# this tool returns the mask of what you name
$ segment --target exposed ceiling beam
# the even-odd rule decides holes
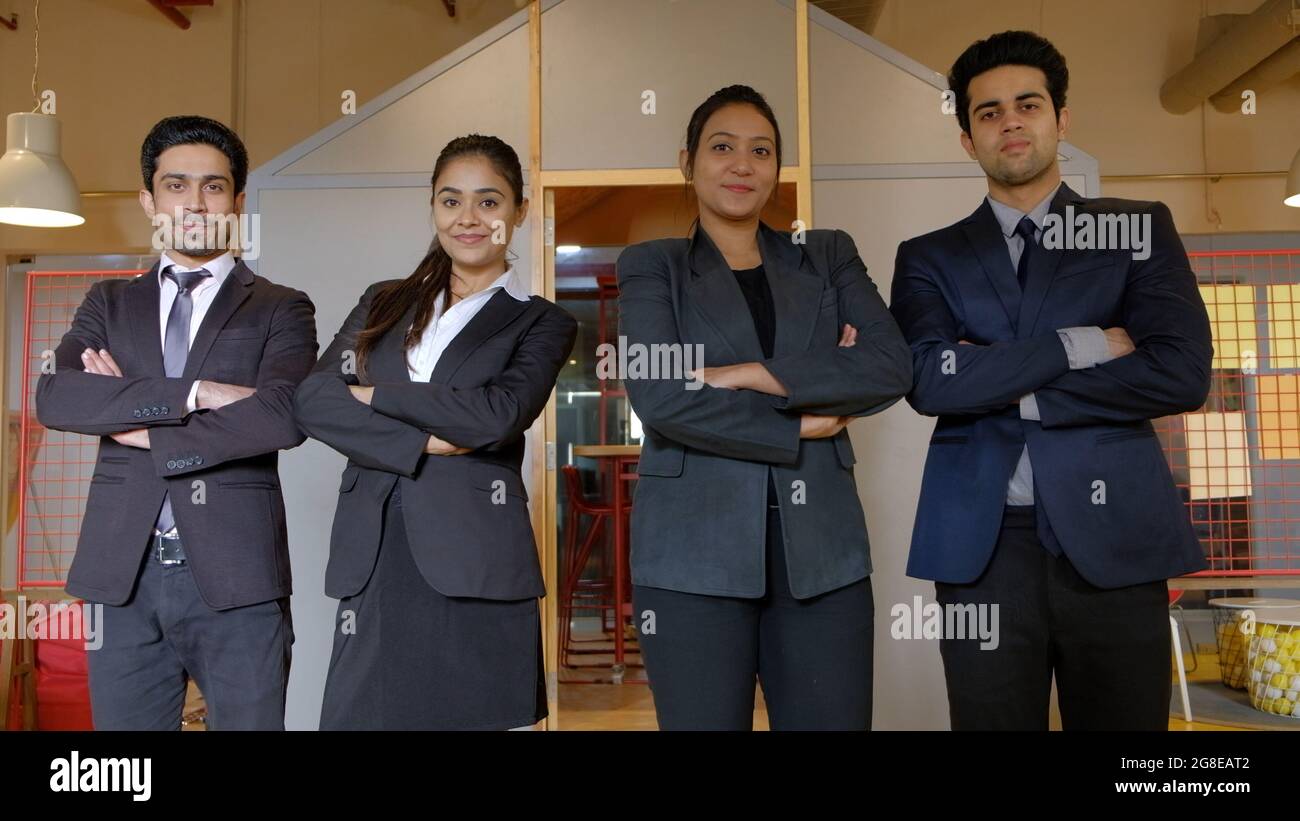
[[[183,30],[188,30],[192,22],[176,7],[197,6],[212,6],[215,0],[147,0],[150,4],[176,25]]]

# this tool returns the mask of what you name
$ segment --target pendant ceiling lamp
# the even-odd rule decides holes
[[[10,113],[6,120],[6,151],[0,158],[0,223],[34,227],[70,227],[83,224],[85,220],[80,213],[80,194],[73,176],[61,157],[61,125],[53,115],[40,113],[41,104],[37,90],[37,70],[39,66],[39,0],[36,5],[35,26],[36,57],[32,81],[32,92],[37,104],[31,113]]]

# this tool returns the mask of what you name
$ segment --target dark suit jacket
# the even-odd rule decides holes
[[[349,457],[341,478],[324,591],[332,598],[350,597],[365,588],[375,564],[383,531],[384,503],[395,483],[401,481],[402,513],[413,557],[427,583],[446,596],[511,600],[542,596],[545,592],[521,471],[525,433],[544,408],[576,340],[577,323],[566,311],[538,296],[521,303],[502,290],[493,295],[443,352],[428,383],[409,379],[402,341],[414,317],[415,306],[381,339],[368,357],[364,383],[350,364],[358,333],[364,328],[373,297],[388,281],[370,285],[296,395],[295,414],[304,431]],[[424,448],[430,434],[473,451],[457,456],[425,455]],[[371,406],[354,399],[348,385],[374,385]]]
[[[645,431],[631,523],[632,576],[635,584],[709,595],[759,597],[766,591],[764,564],[769,473],[776,477],[792,595],[807,598],[862,579],[872,572],[866,526],[853,475],[854,455],[847,430],[831,438],[801,440],[800,414],[869,415],[893,405],[911,385],[911,363],[907,346],[861,262],[852,239],[844,231],[810,230],[803,245],[793,242],[791,234],[760,225],[759,242],[764,269],[774,299],[776,323],[774,357],[764,363],[789,392],[788,397],[708,387],[687,391],[684,378],[626,379],[626,390]],[[618,259],[620,332],[630,344],[700,344],[707,367],[765,360],[752,318],[734,274],[702,228],[689,239],[655,240],[628,247]],[[855,347],[836,347],[844,323],[858,329]]]
[[[1023,297],[996,217],[987,201],[962,222],[903,243],[898,250],[891,307],[912,348],[916,379],[908,400],[918,412],[938,417],[925,468],[908,567],[910,576],[952,583],[973,582],[987,566],[997,539],[1009,480],[1027,441],[1033,470],[1036,500],[1051,527],[1041,535],[1060,546],[1083,577],[1096,586],[1111,588],[1177,576],[1207,566],[1149,419],[1199,409],[1208,394],[1212,351],[1207,313],[1168,208],[1160,203],[1107,198],[1087,200],[1062,184],[1049,210],[1059,215],[1071,204],[1077,213],[1151,215],[1151,258],[1135,261],[1132,251],[1040,249],[1034,253]],[[1137,351],[1093,368],[1071,371],[1057,329],[1077,326],[1124,327]],[[1042,422],[1020,419],[1019,399],[1035,394]]]
[[[200,595],[217,611],[289,596],[291,581],[284,507],[277,471],[278,450],[295,447],[305,439],[292,419],[292,395],[299,381],[308,373],[317,351],[313,306],[306,294],[255,275],[240,261],[220,287],[192,343],[182,378],[165,378],[159,327],[158,266],[133,280],[104,280],[92,286],[55,352],[56,372],[39,377],[36,399],[38,420],[46,427],[102,437],[75,557],[65,586],[71,594],[117,606],[129,600],[166,491],[171,493],[174,515]],[[220,408],[184,414],[187,395],[196,379],[256,387],[255,395]],[[85,347],[108,348],[124,374],[122,379],[85,373],[80,356]],[[121,445],[107,435],[143,427],[150,429],[150,450]]]

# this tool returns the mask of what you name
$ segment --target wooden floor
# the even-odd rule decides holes
[[[565,731],[657,730],[652,697],[639,656],[634,650],[627,658],[627,668],[622,685],[611,683],[612,654],[593,653],[575,657],[575,663],[583,665],[580,669],[563,669],[559,678],[559,729]],[[1198,670],[1189,674],[1189,681],[1218,680],[1218,656],[1213,652],[1197,654]],[[203,730],[204,726],[197,716],[202,714],[202,698],[192,683],[185,707],[187,719],[184,730]],[[1198,722],[1189,723],[1170,717],[1169,730],[1196,730],[1227,731],[1245,729]],[[760,689],[756,688],[754,722],[754,730],[769,730],[768,718]],[[608,646],[592,642],[589,649],[598,650]],[[1173,688],[1177,692],[1176,677]]]
[[[566,731],[624,730],[657,730],[651,691],[644,681],[644,669],[633,665],[640,660],[638,656],[629,656],[629,663],[623,684],[610,683],[610,656],[593,654],[580,659],[578,663],[593,666],[579,670],[564,669],[560,676],[559,695],[559,730]],[[1197,656],[1197,671],[1189,674],[1189,681],[1218,680],[1218,654],[1201,652]],[[1193,730],[1226,731],[1246,729],[1171,718],[1168,725],[1171,731]],[[768,730],[768,720],[760,689],[756,694],[754,730]],[[1174,691],[1179,690],[1174,677]]]

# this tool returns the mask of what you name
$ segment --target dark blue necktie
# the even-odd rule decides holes
[[[202,268],[192,271],[179,271],[177,266],[170,266],[163,276],[176,282],[178,291],[169,312],[166,328],[163,355],[165,376],[177,378],[183,375],[188,355],[190,325],[192,316],[192,290],[206,277],[211,276],[210,272]],[[175,524],[170,495],[166,494],[155,526],[160,533],[167,533]]]
[[[1036,226],[1030,217],[1025,216],[1018,223],[1015,230],[1023,239],[1023,248],[1017,266],[1017,275],[1021,291],[1025,291],[1031,255],[1038,248],[1035,238]]]

